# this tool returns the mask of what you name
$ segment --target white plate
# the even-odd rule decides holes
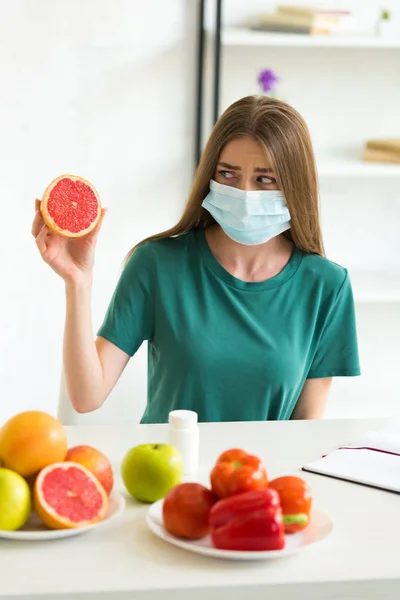
[[[285,536],[286,545],[284,549],[271,551],[243,551],[221,550],[212,547],[210,535],[198,541],[186,541],[178,538],[168,533],[164,527],[162,517],[162,511],[163,499],[151,505],[146,517],[146,521],[149,528],[155,535],[171,544],[195,553],[222,559],[241,560],[259,560],[274,559],[287,556],[296,553],[309,545],[319,541],[326,537],[332,531],[333,525],[328,515],[316,509],[312,510],[309,525],[303,531],[293,534]]]
[[[113,491],[110,496],[109,501],[109,507],[108,512],[104,520],[92,525],[70,529],[64,529],[56,530],[48,529],[40,520],[34,512],[21,530],[13,531],[0,530],[0,538],[25,541],[45,541],[70,537],[82,534],[91,531],[95,528],[110,522],[122,513],[125,507],[125,499],[120,493]]]

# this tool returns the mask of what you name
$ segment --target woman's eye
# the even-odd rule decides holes
[[[264,176],[260,176],[258,179],[261,183],[266,184],[276,184],[276,179],[269,177]]]
[[[218,172],[220,173],[218,174],[222,175],[223,178],[227,179],[231,179],[233,176],[233,174],[227,171],[222,171],[224,170]]]

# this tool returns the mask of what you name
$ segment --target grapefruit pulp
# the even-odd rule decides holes
[[[50,529],[67,529],[88,526],[103,520],[107,514],[108,506],[108,496],[103,486],[93,474],[84,466],[73,462],[65,461],[50,465],[42,470],[35,481],[34,492],[34,508],[41,519]]]
[[[27,478],[33,476],[46,466],[52,463],[65,460],[68,448],[66,431],[60,422],[51,415],[41,411],[32,410],[20,413],[9,419],[0,430],[0,457],[6,467]]]
[[[49,229],[64,237],[75,238],[84,236],[91,232],[97,225],[101,217],[101,204],[99,194],[93,185],[84,178],[73,175],[61,175],[50,183],[44,192],[40,207],[43,220]]]

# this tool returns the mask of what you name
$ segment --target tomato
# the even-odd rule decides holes
[[[249,491],[263,489],[268,485],[267,473],[261,459],[240,449],[232,449],[221,454],[211,472],[210,476],[211,486],[212,490],[218,498],[222,498]]]
[[[183,483],[176,486],[170,490],[164,500],[162,512],[164,525],[168,532],[178,537],[195,540],[205,536],[210,532],[209,519],[209,514],[212,507],[215,503],[217,499],[213,493],[203,485],[196,483]]]
[[[269,487],[276,490],[279,495],[283,514],[283,518],[285,526],[285,533],[294,533],[303,529],[308,525],[310,512],[312,503],[312,498],[311,491],[306,481],[299,477],[295,476],[284,476],[275,479],[269,482]]]

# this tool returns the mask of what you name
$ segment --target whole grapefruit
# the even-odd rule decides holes
[[[113,487],[114,480],[112,467],[108,459],[98,450],[90,446],[84,445],[81,445],[70,448],[68,451],[65,460],[75,462],[83,465],[96,476],[105,489],[108,495],[110,494]]]
[[[0,458],[5,466],[26,478],[34,475],[47,465],[64,460],[67,453],[67,437],[65,429],[60,422],[48,413],[33,410],[19,413],[7,421],[0,430]]]

